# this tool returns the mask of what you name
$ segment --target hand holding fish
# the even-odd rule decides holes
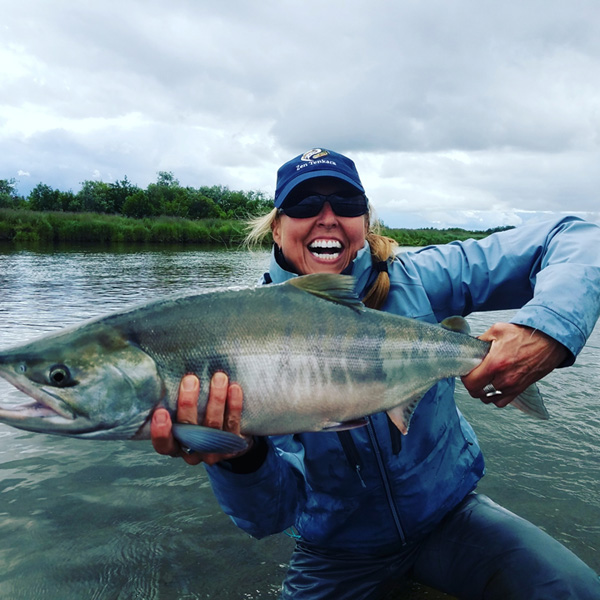
[[[243,395],[241,387],[236,383],[229,384],[227,374],[218,371],[211,379],[209,398],[206,408],[203,425],[207,427],[224,430],[239,435]],[[160,408],[154,412],[151,425],[151,437],[154,448],[158,453],[175,456],[181,456],[189,465],[196,465],[202,462],[211,465],[236,455],[228,455],[209,453],[185,453],[172,434],[172,424],[169,412],[165,409]],[[194,375],[185,375],[180,384],[177,408],[177,422],[182,423],[198,424],[198,397],[200,389],[199,379]],[[251,448],[251,437],[249,443]]]
[[[562,344],[540,331],[524,326],[506,323],[497,323],[479,337],[483,340],[492,342],[489,353],[480,364],[461,380],[473,398],[479,398],[485,403],[493,403],[499,407],[505,407],[527,388],[544,377],[567,359],[568,351]],[[486,394],[484,388],[491,384],[500,394]]]

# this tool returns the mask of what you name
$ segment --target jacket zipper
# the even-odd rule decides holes
[[[361,474],[362,464],[358,451],[349,431],[347,430],[337,432],[339,440],[346,456],[347,461],[354,469],[360,481],[362,488],[367,488]]]
[[[402,545],[406,545],[406,539],[398,512],[396,508],[388,476],[377,440],[375,431],[370,417],[367,425],[367,429],[371,443],[374,449],[375,455],[377,462],[384,487],[389,506]]]

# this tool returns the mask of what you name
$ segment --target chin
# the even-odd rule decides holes
[[[315,259],[314,257],[310,257],[313,259],[309,262],[312,268],[311,271],[316,273],[320,272],[331,273],[341,273],[346,267],[348,263],[346,261],[338,259],[334,261],[330,261]]]

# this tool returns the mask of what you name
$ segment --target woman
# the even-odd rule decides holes
[[[190,465],[205,461],[216,498],[238,526],[258,538],[295,526],[299,537],[282,590],[282,598],[315,598],[356,599],[382,597],[388,584],[406,576],[460,598],[526,599],[549,598],[600,599],[600,582],[592,570],[550,536],[473,491],[484,472],[483,459],[474,432],[453,403],[454,380],[443,380],[424,395],[412,419],[409,435],[402,437],[384,413],[371,416],[366,427],[338,433],[314,433],[251,439],[250,449],[240,456],[182,454]],[[496,234],[483,240],[449,244],[395,257],[393,241],[373,233],[367,198],[353,161],[332,151],[316,149],[288,161],[278,172],[274,211],[256,223],[250,238],[256,240],[271,230],[275,244],[269,272],[262,283],[278,283],[298,275],[320,272],[349,273],[355,277],[357,294],[371,307],[434,323],[454,314],[522,307],[511,323],[495,325],[481,337],[494,343],[487,358],[463,380],[471,395],[504,407],[528,386],[557,367],[571,365],[597,321],[600,302],[600,235],[597,227],[573,218]],[[213,377],[203,424],[239,433],[244,389],[219,372]],[[177,455],[181,451],[171,435],[171,420],[166,410],[156,410],[152,425],[153,444],[159,453]],[[192,374],[182,379],[177,420],[197,423],[198,380]]]

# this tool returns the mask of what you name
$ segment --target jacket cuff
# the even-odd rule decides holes
[[[220,461],[217,466],[236,474],[248,474],[256,472],[265,462],[268,450],[268,446],[264,437],[255,437],[253,439],[253,444],[251,449],[241,456],[227,460]]]
[[[586,336],[575,324],[548,308],[538,305],[536,306],[528,305],[525,309],[521,310],[509,321],[514,324],[526,326],[544,333],[563,345],[568,350],[569,354],[563,363],[558,366],[563,367],[571,366],[575,361],[577,355],[586,343]]]

